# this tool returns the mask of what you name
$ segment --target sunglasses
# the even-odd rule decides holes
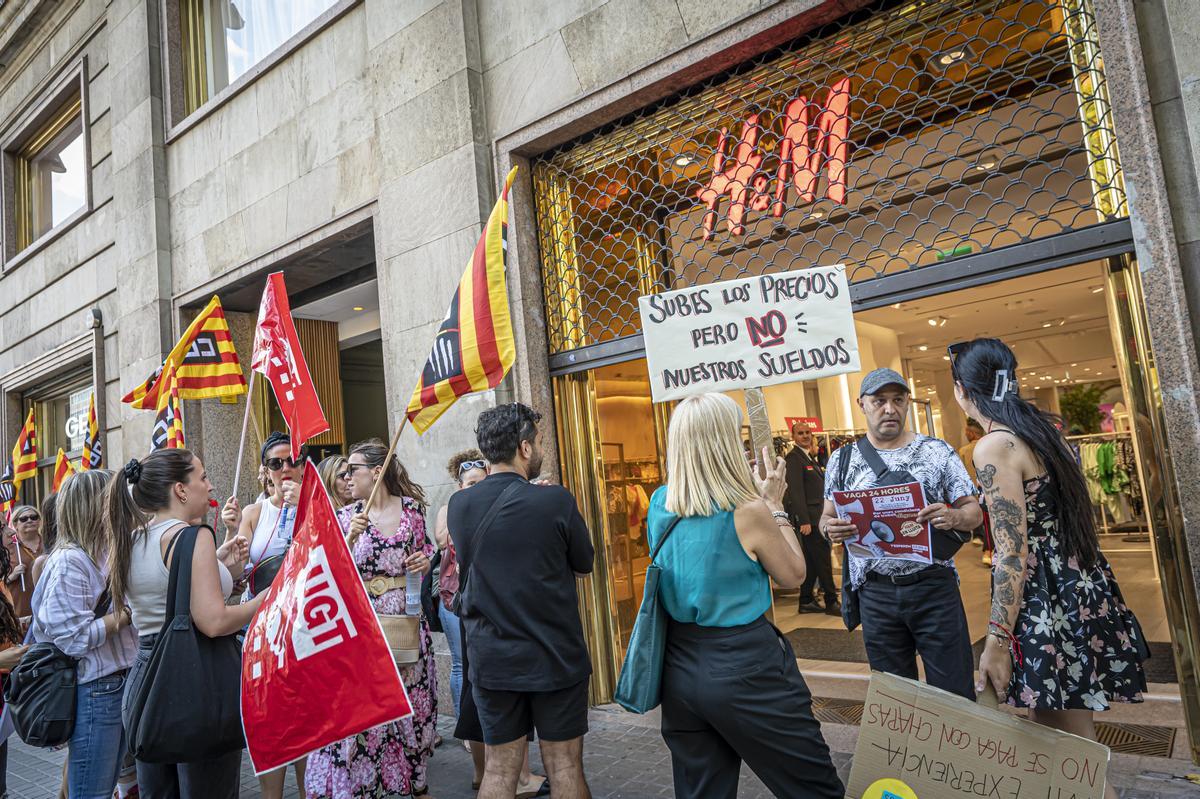
[[[303,454],[299,459],[295,460],[290,457],[284,458],[274,457],[266,459],[264,465],[271,471],[278,471],[284,468],[285,464],[294,468],[300,467],[304,462]]]
[[[36,515],[24,515],[14,520],[19,523],[35,522],[40,521],[40,516]]]
[[[460,477],[466,473],[474,469],[481,469],[486,470],[487,464],[487,460],[474,460],[462,462],[458,468],[458,474]]]

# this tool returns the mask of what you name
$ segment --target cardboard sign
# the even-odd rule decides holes
[[[1103,799],[1109,751],[1105,746],[967,700],[919,682],[879,672],[872,672],[846,795],[855,799],[881,799],[890,796],[908,799],[949,799],[953,797],[1000,797],[1004,799]]]
[[[819,417],[796,417],[784,416],[786,428],[790,433],[796,424],[800,424],[811,432],[823,432],[823,426]]]
[[[845,266],[837,265],[739,279],[639,297],[639,307],[653,400],[659,402],[707,392],[781,384],[861,371]]]
[[[833,491],[833,498],[839,517],[848,519],[856,525],[857,535],[844,542],[848,552],[855,557],[866,559],[891,559],[910,560],[926,563],[932,563],[931,532],[929,525],[917,521],[918,514],[927,505],[921,483],[912,482],[898,485],[847,491]]]

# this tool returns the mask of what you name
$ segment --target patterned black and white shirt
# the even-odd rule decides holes
[[[974,485],[956,451],[946,441],[918,434],[910,444],[895,450],[881,449],[877,451],[890,470],[905,470],[912,474],[923,486],[927,503],[943,503],[950,505],[963,497],[976,494]],[[849,444],[841,447],[833,453],[826,468],[824,497],[831,502],[834,490],[854,490],[874,487],[875,481],[874,474],[855,445]],[[868,572],[890,575],[901,575],[913,573],[927,567],[919,562],[891,559],[868,559],[849,557],[851,585],[855,590],[863,583]],[[847,472],[845,485],[836,485],[842,469],[841,458],[851,457]],[[954,568],[953,561],[934,560],[939,564]]]

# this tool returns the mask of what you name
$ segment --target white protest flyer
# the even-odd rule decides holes
[[[707,392],[773,385],[857,372],[861,369],[845,265],[841,264],[732,280],[639,297],[639,307],[653,400],[659,402]]]
[[[844,542],[847,552],[856,557],[864,559],[893,559],[932,563],[931,529],[929,524],[917,522],[917,517],[926,504],[923,487],[920,483],[912,482],[899,485],[833,492],[833,500],[839,517],[854,523],[858,533]]]

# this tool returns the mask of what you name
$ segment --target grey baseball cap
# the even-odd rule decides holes
[[[911,395],[911,390],[901,374],[889,368],[880,368],[872,371],[864,378],[861,384],[859,396],[872,395],[889,385],[895,385]]]

